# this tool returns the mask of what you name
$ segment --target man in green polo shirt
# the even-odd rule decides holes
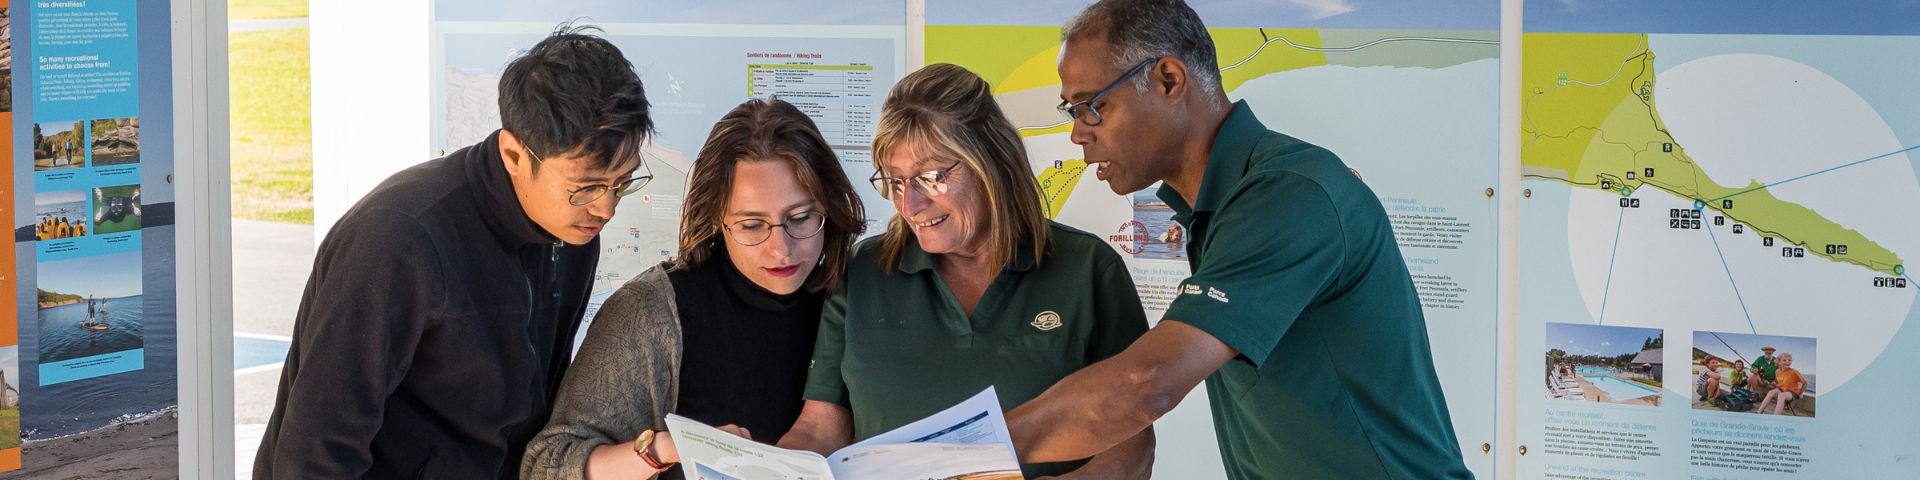
[[[1125,194],[1164,180],[1159,193],[1189,232],[1187,247],[1193,271],[1159,324],[1122,353],[1080,371],[1008,414],[1017,448],[1026,462],[1070,459],[1098,453],[1166,414],[1204,378],[1227,474],[1233,478],[1468,478],[1433,365],[1420,304],[1379,199],[1332,152],[1266,129],[1243,102],[1229,103],[1223,92],[1211,39],[1196,13],[1179,0],[1107,0],[1089,7],[1065,27],[1059,67],[1064,111],[1074,121],[1072,137],[1114,191]]]
[[[1764,393],[1764,390],[1772,388],[1775,381],[1775,376],[1778,366],[1774,355],[1776,350],[1770,344],[1762,347],[1763,354],[1752,362],[1750,368],[1756,373],[1749,378],[1750,390]]]

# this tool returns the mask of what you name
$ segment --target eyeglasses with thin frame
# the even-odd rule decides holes
[[[929,197],[935,197],[943,195],[948,191],[948,184],[953,170],[960,166],[960,162],[956,162],[951,165],[940,169],[926,171],[911,177],[903,178],[882,176],[880,171],[876,171],[868,180],[884,199],[891,200],[894,195],[903,194],[909,179],[925,195]]]
[[[823,231],[826,218],[824,213],[811,210],[805,210],[788,215],[784,223],[771,223],[755,217],[721,225],[730,233],[729,238],[734,242],[743,246],[757,246],[771,238],[772,231],[777,227],[784,229],[789,238],[797,240],[811,238]]]
[[[1103,122],[1101,114],[1093,104],[1102,98],[1112,90],[1133,76],[1144,70],[1148,66],[1157,63],[1160,58],[1156,57],[1142,62],[1128,70],[1115,80],[1092,96],[1085,100],[1077,102],[1062,101],[1056,108],[1069,122],[1078,121],[1088,126],[1096,126]]]
[[[609,192],[614,192],[617,199],[636,193],[642,188],[649,183],[653,176],[644,157],[638,170],[627,178],[612,184],[596,184],[579,187],[568,192],[568,203],[575,206],[583,206],[598,200]],[[530,148],[525,148],[526,152],[539,164],[545,162]]]

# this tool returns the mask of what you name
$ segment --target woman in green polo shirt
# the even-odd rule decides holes
[[[801,417],[780,444],[824,453],[920,419],[994,385],[1002,406],[1009,409],[1034,397],[1068,374],[1123,350],[1148,327],[1135,288],[1121,257],[1099,237],[1051,222],[1018,132],[1000,111],[985,80],[959,66],[936,63],[898,81],[885,102],[873,144],[877,173],[869,180],[897,211],[882,236],[857,243],[847,267],[846,287],[829,298],[823,311]],[[1091,478],[1146,477],[1153,458],[1151,430],[1107,452],[1082,462],[1022,465],[1027,477],[1061,475]]]

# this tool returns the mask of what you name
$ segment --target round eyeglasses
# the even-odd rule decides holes
[[[787,236],[796,240],[810,238],[820,233],[826,221],[826,215],[818,212],[810,211],[803,211],[786,216],[784,223],[773,223],[760,219],[746,219],[723,225],[732,241],[743,246],[757,246],[767,241],[776,227],[784,229]]]

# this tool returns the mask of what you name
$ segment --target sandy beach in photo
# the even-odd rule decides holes
[[[52,439],[28,441],[24,446],[23,469],[4,474],[12,478],[57,479],[101,479],[108,478],[125,480],[170,479],[178,477],[178,415],[176,409],[170,408],[163,411],[137,417],[84,433]]]

